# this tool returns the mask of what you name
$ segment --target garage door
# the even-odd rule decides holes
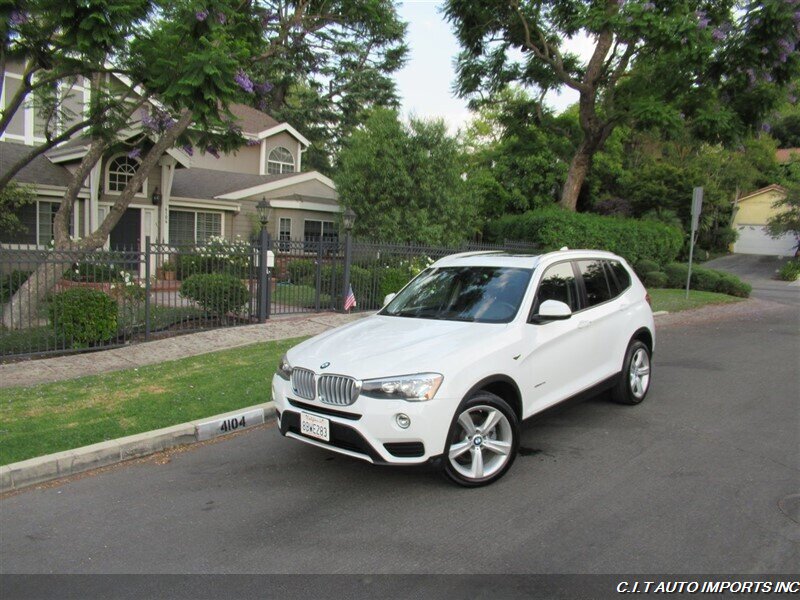
[[[745,254],[793,256],[795,251],[796,241],[793,235],[787,234],[780,238],[772,238],[766,231],[764,227],[756,225],[740,225],[736,227],[739,235],[737,240],[734,245],[734,253]]]

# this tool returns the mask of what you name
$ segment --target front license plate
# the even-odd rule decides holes
[[[305,413],[301,413],[300,426],[301,433],[308,436],[326,441],[330,441],[330,434],[329,419],[324,418]]]

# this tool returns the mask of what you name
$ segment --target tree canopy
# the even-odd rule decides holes
[[[457,244],[473,235],[478,228],[476,203],[466,191],[460,146],[456,138],[449,135],[443,120],[425,121],[412,118],[407,126],[401,123],[395,110],[377,109],[370,116],[364,128],[355,131],[340,153],[335,180],[342,204],[351,207],[358,215],[354,230],[355,235],[372,239],[437,244]]]

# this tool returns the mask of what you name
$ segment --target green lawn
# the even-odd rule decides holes
[[[0,389],[0,465],[177,424],[269,401],[272,377],[279,359],[285,351],[303,339],[299,338],[258,344],[150,366],[33,387]]]
[[[311,308],[315,307],[316,297],[316,289],[314,286],[299,284],[280,284],[275,287],[274,297],[270,300],[277,304],[297,306],[307,308]],[[320,293],[320,305],[324,308],[330,304],[330,295],[325,293]]]
[[[653,312],[662,311],[676,312],[709,304],[732,303],[742,301],[742,298],[712,292],[698,291],[690,290],[689,299],[687,300],[685,294],[685,290],[671,289],[648,289],[651,299],[652,308]]]

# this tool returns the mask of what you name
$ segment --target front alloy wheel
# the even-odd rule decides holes
[[[501,477],[512,464],[518,449],[518,425],[516,415],[502,399],[490,393],[481,392],[462,405],[451,429],[448,448],[444,460],[445,474],[452,480],[461,485],[472,487],[489,484]]]

